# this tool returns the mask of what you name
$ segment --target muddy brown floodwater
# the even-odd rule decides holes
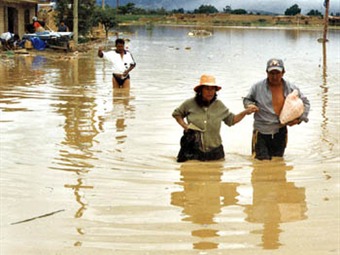
[[[87,53],[58,58],[37,53],[26,56],[10,55],[1,59],[0,70],[1,234],[0,255],[105,254],[125,255],[256,254],[314,255],[339,253],[339,99],[340,31],[329,31],[329,43],[324,46],[316,41],[322,36],[322,31],[303,30],[222,28],[213,30],[213,36],[204,38],[187,37],[190,27],[154,27],[150,29],[138,26],[123,28],[122,37],[130,39],[128,45],[138,65],[131,73],[131,90],[112,90],[109,64],[96,56],[97,44]],[[269,162],[254,161],[250,155],[252,116],[248,116],[240,123],[232,127],[223,126],[222,135],[226,156],[225,161],[176,163],[175,159],[182,130],[171,116],[172,111],[185,99],[194,95],[193,89],[202,73],[212,73],[223,88],[217,96],[234,112],[242,111],[242,98],[253,83],[265,77],[265,62],[272,57],[281,57],[285,61],[286,71],[285,78],[298,85],[311,102],[310,121],[290,128],[288,145],[284,158],[276,158]],[[114,37],[100,45],[108,49],[112,48]]]

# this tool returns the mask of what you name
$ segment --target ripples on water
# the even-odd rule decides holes
[[[239,255],[251,249],[260,255],[262,250],[277,250],[278,254],[297,254],[307,247],[311,255],[337,248],[337,238],[325,241],[321,235],[319,248],[313,243],[315,232],[337,233],[333,219],[338,219],[337,194],[339,159],[339,79],[340,49],[339,32],[330,32],[325,67],[322,46],[315,41],[321,36],[321,31],[271,30],[228,29],[216,29],[210,38],[192,38],[185,36],[190,28],[155,27],[152,31],[136,27],[131,29],[134,33],[123,34],[131,40],[128,45],[137,62],[137,68],[131,73],[132,87],[130,91],[112,90],[109,65],[96,56],[96,48],[86,54],[64,59],[48,56],[25,56],[3,59],[0,66],[1,152],[1,245],[7,254],[34,254],[38,251],[47,254],[87,254],[93,252],[100,254],[172,254],[224,254],[228,249]],[[286,65],[286,78],[296,83],[311,101],[310,122],[290,129],[288,148],[284,159],[271,162],[256,162],[250,158],[250,148],[252,117],[248,117],[235,127],[223,127],[222,132],[227,160],[220,162],[192,162],[177,164],[175,160],[182,131],[171,116],[172,110],[187,98],[193,96],[193,89],[202,73],[213,73],[223,88],[218,96],[235,114],[243,109],[241,99],[253,83],[263,78],[266,60],[274,56],[282,57]],[[12,223],[61,209],[66,210],[55,215],[16,225]],[[17,240],[23,243],[19,248],[16,244]]]

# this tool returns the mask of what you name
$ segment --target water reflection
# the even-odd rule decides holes
[[[65,184],[64,187],[73,190],[76,201],[79,205],[80,206],[76,212],[74,216],[77,219],[81,218],[86,210],[88,202],[85,198],[84,191],[84,189],[93,189],[94,187],[90,185],[84,185],[84,179],[82,178],[77,178],[77,183],[72,185],[70,184]],[[81,236],[85,235],[85,230],[80,227],[76,227],[76,232]],[[81,246],[83,242],[79,241],[74,242],[74,246]]]
[[[289,29],[288,30],[284,30],[285,34],[285,38],[292,40],[290,41],[295,41],[299,39],[300,34],[300,30],[296,29],[298,30]]]
[[[192,231],[191,235],[200,239],[201,240],[193,244],[193,248],[203,250],[218,248],[218,242],[214,241],[214,237],[219,237],[219,231],[217,228],[215,217],[221,212],[222,207],[234,205],[238,202],[236,197],[240,194],[237,191],[238,183],[229,182],[222,182],[222,173],[223,164],[216,162],[212,164],[205,163],[199,164],[191,163],[193,164],[187,163],[181,165],[180,170],[182,176],[181,181],[177,184],[183,187],[183,191],[175,192],[171,193],[171,204],[177,206],[183,207],[183,221],[189,221],[199,226],[198,228]]]
[[[18,249],[17,238],[27,243],[39,243],[39,247],[21,245],[22,254],[36,254],[39,249],[55,254],[67,252],[89,254],[95,250],[99,254],[108,254],[112,249],[131,254],[142,253],[164,254],[217,253],[250,253],[263,254],[273,251],[283,253],[289,250],[291,254],[312,253],[316,247],[322,254],[336,249],[337,231],[333,216],[338,212],[336,203],[321,203],[322,199],[336,197],[338,165],[338,94],[339,31],[331,33],[327,48],[329,57],[322,59],[321,53],[327,50],[315,41],[319,32],[308,31],[290,32],[279,29],[216,29],[213,36],[205,39],[187,38],[188,28],[155,28],[151,31],[131,29],[131,49],[141,66],[133,72],[131,91],[112,90],[109,68],[96,54],[96,49],[67,60],[53,56],[15,56],[0,60],[1,187],[2,193],[1,207],[3,246]],[[263,73],[263,63],[277,53],[286,59],[290,78],[300,84],[312,103],[311,121],[294,137],[286,158],[290,165],[294,165],[294,172],[283,162],[257,165],[247,156],[238,156],[223,163],[224,167],[217,162],[209,163],[191,162],[180,167],[173,158],[178,146],[178,127],[171,119],[171,112],[178,102],[192,94],[192,78],[211,69],[228,88],[220,94],[222,100],[226,100],[231,108],[239,109],[241,96],[249,90],[249,85]],[[230,152],[236,155],[248,155],[249,137],[245,136],[251,128],[250,118],[237,128],[236,135],[226,133]],[[25,217],[28,210],[37,215],[46,208],[65,209],[66,213],[28,225],[9,226],[11,219]],[[309,230],[312,222],[313,232],[332,234],[318,245],[314,242]],[[320,182],[320,174],[326,170],[331,178]],[[236,171],[225,171],[225,165],[235,165]],[[306,202],[313,206],[313,213],[307,213]],[[179,169],[181,176],[177,186],[172,184],[179,174]],[[297,183],[309,190],[307,199],[304,188],[296,187]],[[298,223],[283,224],[292,220]],[[137,101],[130,96],[136,94]],[[184,50],[189,45],[192,50]]]
[[[63,186],[67,189],[72,189],[75,197],[75,200],[79,207],[73,216],[77,219],[82,218],[87,208],[88,203],[85,195],[87,190],[95,188],[91,185],[87,185],[87,175],[95,166],[90,162],[94,159],[94,152],[90,149],[94,146],[95,138],[99,132],[96,127],[96,123],[95,118],[97,113],[96,109],[97,105],[95,101],[95,97],[91,96],[91,92],[88,87],[83,84],[87,83],[81,83],[85,76],[78,72],[80,61],[75,60],[68,64],[68,69],[59,69],[60,76],[63,76],[63,84],[59,85],[63,90],[69,92],[65,95],[59,95],[59,105],[52,105],[57,108],[56,112],[65,117],[65,122],[64,126],[65,135],[64,139],[60,144],[64,146],[59,152],[59,156],[56,160],[56,166],[50,167],[53,169],[75,173],[77,177],[74,183],[67,183]],[[85,234],[85,230],[76,226],[76,232],[81,236]],[[82,246],[82,241],[76,241],[73,246]],[[70,69],[73,75],[66,75]],[[67,84],[73,84],[73,87],[68,87]]]
[[[64,129],[65,133],[64,141],[60,143],[67,146],[71,149],[68,154],[66,150],[60,150],[60,160],[65,163],[60,164],[63,170],[70,170],[74,167],[76,171],[87,172],[88,168],[94,167],[88,163],[81,163],[77,164],[74,162],[89,159],[94,155],[89,149],[93,146],[94,138],[99,132],[96,127],[96,123],[95,119],[96,115],[96,98],[92,96],[91,92],[86,85],[78,85],[83,76],[78,72],[79,68],[79,64],[81,61],[76,60],[69,64],[67,69],[61,68],[58,72],[63,79],[63,83],[58,86],[65,92],[58,95],[59,104],[52,104],[58,114],[65,117]],[[72,75],[67,75],[71,69]],[[69,88],[68,84],[74,85]]]
[[[116,119],[116,138],[117,144],[121,144],[125,142],[127,136],[124,132],[126,127],[125,119],[130,116],[128,115],[135,110],[133,106],[130,105],[130,89],[113,89],[113,114]]]
[[[253,223],[262,223],[264,227],[260,230],[252,232],[261,235],[262,241],[260,245],[265,249],[277,249],[282,245],[280,242],[280,234],[283,230],[279,227],[281,223],[297,221],[306,219],[306,214],[307,208],[306,203],[305,188],[295,186],[294,182],[287,182],[286,176],[286,172],[293,169],[293,167],[286,165],[284,161],[271,163],[261,163],[254,161],[251,179],[253,190],[253,200],[251,205],[246,205],[244,210],[247,216],[246,221]]]
[[[44,65],[46,65],[47,60],[44,56],[40,56],[38,55],[36,56],[29,56],[21,59],[22,61],[23,66],[27,71],[28,75],[26,76],[25,74],[25,85],[31,85],[33,86],[39,84],[45,84],[46,82],[44,75],[47,73],[44,69]],[[26,73],[24,70],[21,72]]]
[[[327,82],[327,42],[323,40],[322,45],[322,85],[320,86],[322,89],[322,103],[321,112],[322,120],[321,125],[322,141],[326,143],[331,151],[332,151],[334,145],[328,137],[329,137],[327,126],[328,120],[327,114],[328,102],[328,98],[329,88]]]

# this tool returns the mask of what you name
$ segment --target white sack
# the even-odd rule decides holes
[[[281,124],[285,124],[300,117],[303,114],[304,110],[304,106],[302,100],[299,98],[298,91],[295,89],[286,97],[285,102],[279,117]]]

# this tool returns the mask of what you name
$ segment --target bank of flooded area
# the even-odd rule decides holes
[[[96,44],[85,53],[66,53],[67,59],[38,54],[5,56],[0,63],[0,74],[1,236],[1,254],[99,254],[135,255],[246,254],[339,254],[339,90],[340,40],[338,31],[329,32],[329,42],[324,46],[317,42],[321,31],[230,29],[215,29],[212,36],[201,38],[188,37],[191,28],[161,27],[146,28],[142,27],[126,27],[126,33],[121,36],[129,39],[127,45],[138,65],[131,73],[131,89],[112,89],[110,64],[97,56],[97,47],[102,46],[107,50],[113,47],[114,39]],[[265,77],[265,63],[271,57],[281,57],[285,61],[286,71],[285,78],[299,86],[311,103],[309,122],[289,128],[288,144],[284,158],[276,158],[271,161],[260,161],[252,159],[250,151],[253,117],[249,116],[233,127],[222,126],[222,137],[226,155],[225,160],[208,162],[191,161],[183,163],[176,162],[182,130],[170,114],[185,99],[194,96],[194,89],[202,73],[212,73],[223,88],[217,95],[233,113],[243,110],[242,99],[252,84]]]

